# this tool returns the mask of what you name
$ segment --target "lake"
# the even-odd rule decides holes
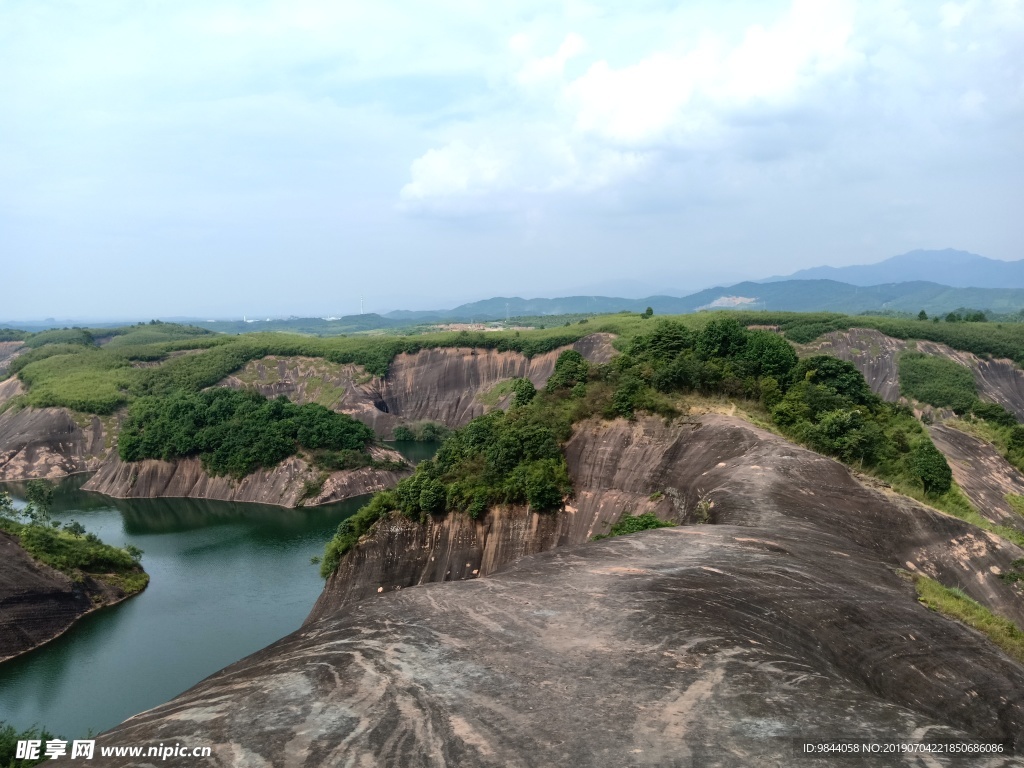
[[[209,675],[298,629],[324,587],[317,568],[309,559],[320,554],[340,521],[354,513],[368,497],[307,509],[186,499],[118,500],[79,490],[86,476],[64,480],[57,486],[51,516],[62,523],[75,519],[110,545],[134,544],[144,551],[142,562],[152,581],[144,592],[116,606],[102,609],[80,620],[65,635],[29,653],[0,665],[0,719],[21,729],[36,723],[63,737],[76,738],[106,730],[134,714],[167,701]],[[431,456],[437,444],[395,444],[413,462]],[[7,488],[17,500],[21,495],[19,485]]]

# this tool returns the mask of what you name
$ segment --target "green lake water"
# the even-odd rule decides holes
[[[119,546],[131,543],[144,550],[142,564],[152,579],[143,594],[85,617],[59,638],[34,651],[0,665],[0,719],[20,728],[38,724],[64,737],[77,738],[108,729],[133,714],[165,702],[211,674],[299,628],[324,586],[311,557],[319,554],[341,520],[351,515],[365,502],[365,497],[327,506],[294,510],[271,506],[185,499],[118,500],[78,490],[85,477],[60,483],[51,516],[63,522],[75,519],[108,543]],[[413,463],[431,456],[437,444],[396,444]],[[17,499],[19,486],[8,488]]]

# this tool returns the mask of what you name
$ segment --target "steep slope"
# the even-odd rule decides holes
[[[562,349],[530,358],[519,353],[467,348],[441,348],[400,354],[393,360],[385,377],[381,379],[367,375],[360,366],[333,364],[320,359],[271,357],[252,362],[221,384],[237,388],[249,387],[268,397],[283,395],[297,403],[314,402],[350,415],[372,427],[379,436],[388,439],[399,424],[433,420],[453,428],[461,426],[495,406],[507,405],[507,398],[490,405],[483,400],[496,385],[513,378],[528,377],[539,387],[546,382]],[[607,362],[614,353],[610,334],[591,334],[570,346],[592,362]]]
[[[793,765],[793,739],[929,740],[970,737],[1010,741],[1024,750],[1024,669],[980,635],[921,606],[902,568],[957,584],[991,608],[1022,622],[1021,594],[995,575],[1022,551],[913,501],[862,486],[846,468],[730,417],[704,416],[696,423],[670,427],[657,419],[582,424],[566,448],[577,493],[574,509],[545,529],[525,509],[518,512],[522,533],[502,534],[516,526],[511,512],[491,532],[505,542],[567,539],[590,535],[588,520],[604,521],[642,503],[655,503],[663,516],[711,521],[533,555],[485,579],[423,586],[355,601],[332,589],[302,630],[202,682],[170,703],[141,714],[99,738],[100,744],[187,742],[213,745],[212,764],[563,766],[646,765]],[[391,548],[387,522],[356,548],[380,552],[377,574],[410,556],[439,576],[448,564],[465,566],[467,526],[434,527],[428,554]],[[981,765],[975,757],[935,760],[940,765]],[[884,764],[919,765],[916,756],[894,756]],[[991,765],[1022,765],[1024,761],[1000,758]]]
[[[0,414],[0,481],[36,478],[57,478],[76,473],[96,469],[111,450],[110,424],[97,416],[83,417],[81,425],[68,410],[61,408],[25,408],[20,410],[10,409]],[[5,381],[0,387],[5,385],[15,390]]]
[[[977,573],[967,591],[978,600],[1024,626],[1024,605],[1012,588],[995,576],[1019,556],[1017,547],[904,497],[864,487],[844,466],[735,418],[707,413],[690,423],[670,425],[650,416],[633,422],[589,422],[579,425],[564,449],[576,497],[561,515],[537,514],[523,508],[503,509],[476,522],[459,515],[429,520],[424,526],[397,515],[380,525],[344,557],[307,620],[313,622],[365,597],[417,584],[487,575],[526,554],[585,543],[595,534],[607,531],[623,515],[654,511],[661,519],[784,528],[804,531],[808,525],[839,533],[896,567],[908,568],[955,585],[964,569]]]
[[[23,342],[17,341],[12,342],[0,342],[0,376],[3,376],[8,370],[12,361],[27,349]]]
[[[1024,517],[1018,514],[1006,499],[1007,494],[1024,495],[1024,476],[1012,465],[989,443],[967,434],[951,426],[936,424],[928,426],[930,435],[937,448],[946,456],[955,480],[981,515],[995,524],[1024,530]]]
[[[853,363],[864,375],[872,389],[885,400],[893,402],[899,399],[898,356],[907,346],[907,342],[889,337],[876,330],[855,328],[847,331],[832,332],[801,348],[802,354],[830,354]],[[1024,421],[1024,372],[1009,359],[985,359],[971,353],[953,349],[943,344],[922,340],[914,341],[915,351],[946,358],[972,369],[980,398],[998,403],[1018,417]]]
[[[102,606],[114,604],[125,598],[124,591],[87,577],[81,583],[35,560],[18,544],[17,539],[4,531],[0,531],[0,661],[28,651],[60,635],[83,615]]]
[[[188,458],[171,461],[147,460],[136,462],[123,462],[114,454],[86,483],[82,489],[118,498],[147,498],[180,497],[259,503],[293,507],[301,503],[311,506],[355,497],[392,487],[411,470],[380,470],[369,467],[330,473],[323,481],[320,490],[308,494],[307,488],[318,484],[321,472],[300,458],[291,457],[270,468],[262,468],[239,480],[227,476],[213,477],[205,472],[199,458]],[[403,458],[394,450],[375,448],[371,451],[377,460],[398,462]]]

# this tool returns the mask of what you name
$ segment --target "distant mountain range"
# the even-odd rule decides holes
[[[657,296],[635,299],[598,296],[580,296],[551,299],[525,299],[517,297],[497,297],[435,312],[391,312],[385,318],[410,323],[435,322],[444,320],[465,321],[497,320],[512,317],[591,313],[642,312],[649,306],[658,314],[681,314],[706,309],[728,308],[785,311],[832,311],[856,314],[868,311],[887,311],[942,313],[965,307],[1008,313],[1024,310],[1024,289],[955,288],[925,281],[904,282],[863,287],[831,280],[781,280],[773,282],[745,282],[730,286],[706,289],[685,297]]]
[[[639,299],[595,295],[529,299],[517,297],[496,297],[447,309],[427,311],[394,311],[383,315],[366,314],[332,318],[292,318],[261,321],[210,321],[174,318],[220,332],[282,331],[331,335],[400,328],[426,323],[495,321],[509,318],[644,311],[649,306],[658,314],[681,314],[707,309],[727,308],[784,311],[833,311],[853,314],[886,311],[917,313],[923,309],[930,315],[943,314],[961,308],[983,309],[1003,314],[1024,312],[1024,261],[1004,262],[961,251],[948,249],[937,251],[916,250],[872,265],[811,268],[789,275],[707,289],[685,296],[654,295]],[[33,330],[70,324],[49,321],[41,323],[8,323],[13,326]],[[626,281],[623,285],[624,292],[636,286]]]
[[[1024,288],[1024,260],[1012,261],[993,260],[973,253],[951,249],[938,250],[915,250],[874,264],[839,267],[822,266],[798,271],[788,276],[776,276],[759,282],[776,282],[795,279],[806,280],[827,279],[862,287],[896,283],[926,281],[958,288]]]

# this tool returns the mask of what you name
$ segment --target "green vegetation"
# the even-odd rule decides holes
[[[1006,494],[1004,499],[1009,503],[1016,513],[1024,517],[1024,495],[1010,494]]]
[[[1024,581],[1024,558],[1015,560],[1012,562],[1008,571],[1000,574],[1000,578],[1004,580],[1012,583]]]
[[[937,407],[953,409],[958,414],[968,413],[978,400],[976,386],[973,373],[970,369],[951,360],[935,356],[912,352],[905,352],[900,355],[899,364],[900,389],[902,395]]]
[[[620,355],[607,365],[591,365],[575,351],[562,352],[544,391],[516,400],[508,413],[495,412],[479,418],[447,437],[434,460],[421,463],[413,476],[375,498],[354,517],[342,524],[327,548],[321,565],[324,576],[333,572],[343,554],[383,515],[397,511],[416,519],[461,511],[476,519],[494,504],[525,504],[540,511],[559,508],[571,490],[560,448],[576,422],[592,416],[633,418],[639,411],[675,417],[680,396],[690,392],[744,398],[763,405],[776,427],[795,440],[885,478],[902,490],[961,516],[976,514],[954,485],[948,465],[910,410],[880,401],[853,365],[825,355],[799,361],[792,347],[777,333],[743,328],[732,316],[704,317],[702,325],[664,319],[641,321],[642,328],[619,340]]]
[[[629,534],[641,531],[675,526],[674,523],[661,520],[652,511],[638,515],[625,515],[611,528],[607,534],[600,534],[593,536],[591,540],[598,540],[616,536]]]
[[[1024,365],[1024,323],[933,322],[908,318],[873,316],[859,316],[829,313],[763,312],[738,311],[731,314],[743,325],[761,324],[779,326],[787,338],[797,343],[809,343],[829,332],[854,328],[870,328],[899,340],[919,339],[943,343],[955,349],[971,352],[977,355],[1011,359],[1020,365]]]
[[[194,455],[199,456],[206,471],[212,475],[230,475],[239,479],[261,467],[272,466],[303,448],[313,450],[363,452],[375,436],[370,428],[346,415],[334,412],[316,404],[296,405],[284,397],[268,400],[254,392],[215,388],[196,393],[178,392],[162,397],[143,397],[136,401],[123,425],[119,439],[120,457],[126,461],[154,458],[167,460]],[[336,453],[334,461],[345,461],[337,457],[352,455]]]
[[[29,336],[31,351],[14,359],[9,370],[26,384],[25,404],[38,407],[63,406],[86,413],[108,414],[142,396],[164,396],[178,391],[195,392],[214,385],[249,362],[270,355],[318,357],[336,364],[361,364],[369,374],[383,376],[395,355],[427,348],[466,346],[520,352],[530,357],[572,343],[593,330],[582,327],[552,329],[521,334],[517,332],[436,333],[405,337],[347,337],[319,338],[270,333],[247,334],[242,336],[211,335],[206,330],[170,324],[149,324],[118,329],[47,331]],[[108,344],[96,346],[97,340],[109,338]]]
[[[451,430],[441,424],[430,421],[425,421],[398,426],[393,430],[393,437],[394,441],[417,442],[439,442],[449,435]]]
[[[913,577],[920,602],[931,609],[981,632],[1016,661],[1024,663],[1024,633],[1012,622],[996,615],[969,597],[960,589],[950,589],[929,578],[915,574]]]
[[[22,341],[30,335],[28,332],[16,329],[8,328],[0,328],[0,342]]]
[[[29,481],[27,494],[29,502],[25,509],[19,511],[15,509],[9,495],[0,490],[0,529],[17,538],[24,549],[36,559],[78,581],[88,576],[119,586],[129,595],[142,590],[150,580],[139,564],[143,552],[132,545],[123,549],[104,544],[95,534],[89,533],[77,522],[68,523],[61,530],[58,523],[50,519],[48,510],[52,494],[52,487],[44,481]]]
[[[29,760],[17,757],[17,741],[37,740],[45,747],[45,742],[59,737],[46,730],[35,726],[19,731],[15,727],[0,720],[0,768],[29,768],[50,760],[45,757],[44,750],[40,749],[40,758]]]

